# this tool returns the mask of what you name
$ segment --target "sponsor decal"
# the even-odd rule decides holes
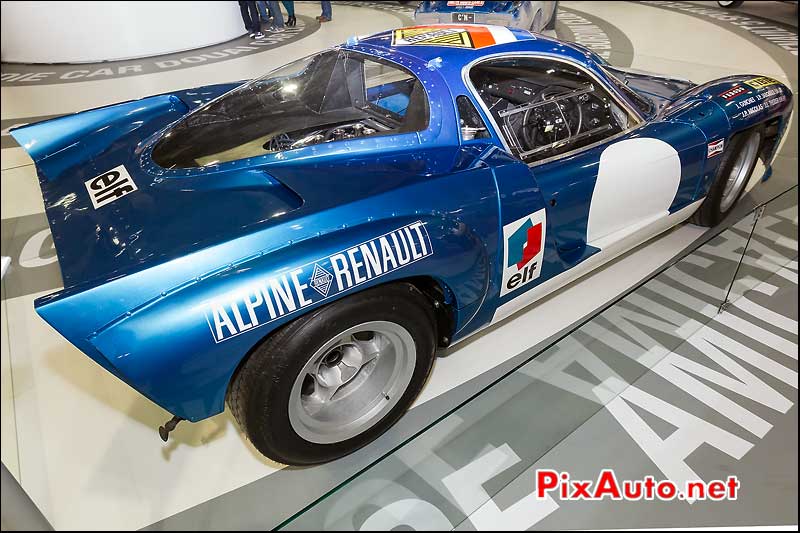
[[[744,94],[748,94],[750,91],[741,85],[737,85],[719,94],[719,96],[726,100],[730,100]]]
[[[439,25],[435,26],[420,26],[397,29],[393,31],[392,46],[440,46],[477,49],[489,46],[515,41],[516,37],[508,28],[479,25],[462,26],[456,25]]]
[[[319,265],[315,263],[314,268],[309,285],[315,290],[320,293],[323,297],[327,297],[333,278],[332,274]]]
[[[370,240],[312,262],[294,268],[282,269],[281,273],[257,281],[225,294],[207,303],[204,309],[205,317],[214,339],[218,343],[291,314],[313,304],[318,303],[420,260],[433,254],[432,242],[423,222],[418,221]]]
[[[734,118],[747,118],[749,116],[782,104],[786,101],[786,97],[780,87],[772,87],[742,100],[734,102],[736,109],[742,109],[741,113],[734,115]]]
[[[715,141],[708,143],[707,148],[707,158],[711,158],[724,152],[724,139],[720,139]]]
[[[454,27],[442,28],[437,28],[421,27],[395,30],[393,36],[393,45],[424,45],[429,46],[433,45],[466,48],[475,48],[474,44],[467,29]]]
[[[546,217],[545,210],[543,209],[504,226],[503,230],[504,246],[503,279],[502,277],[501,297],[520,288],[538,278],[540,274],[543,255],[546,224]]]
[[[764,77],[753,78],[744,82],[746,84],[755,89],[759,89],[763,88],[780,83],[780,82],[774,79],[769,77],[763,76]]]
[[[483,6],[485,2],[483,1],[472,1],[464,0],[462,1],[447,1],[447,5],[451,7],[470,7]]]
[[[85,185],[95,209],[98,209],[120,198],[137,190],[136,186],[128,172],[122,164],[115,168],[85,182]]]

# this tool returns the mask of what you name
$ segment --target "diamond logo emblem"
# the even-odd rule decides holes
[[[323,297],[327,297],[333,278],[332,274],[317,264],[315,263],[310,282],[310,286],[322,295]]]

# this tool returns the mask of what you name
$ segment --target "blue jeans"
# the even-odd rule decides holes
[[[255,33],[260,31],[260,25],[256,6],[257,2],[253,1],[239,1],[239,4],[244,24],[248,32]]]
[[[267,11],[266,2],[264,1],[255,1],[257,6],[261,21],[265,23],[270,23],[270,17]]]
[[[280,7],[278,0],[274,1],[268,1],[267,3],[269,7],[270,13],[273,18],[273,26],[279,28],[284,28],[285,25],[283,16]]]
[[[332,19],[332,13],[331,2],[329,1],[321,1],[322,12],[322,16],[328,18],[328,19]]]
[[[287,13],[289,17],[293,17],[295,15],[294,6],[294,1],[290,1],[284,0],[281,3],[283,4],[287,11]]]

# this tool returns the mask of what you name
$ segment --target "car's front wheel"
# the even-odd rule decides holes
[[[436,324],[430,300],[411,284],[397,283],[369,289],[323,307],[288,324],[264,340],[237,371],[229,389],[228,402],[241,428],[259,451],[271,459],[290,465],[307,465],[329,461],[346,455],[366,445],[390,428],[410,406],[423,387],[432,366],[436,344]]]
[[[744,192],[758,160],[763,138],[763,128],[757,127],[734,135],[728,142],[728,146],[724,149],[717,174],[703,203],[693,217],[692,222],[702,226],[711,227],[721,222],[728,214]]]

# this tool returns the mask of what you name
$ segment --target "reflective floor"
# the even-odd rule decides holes
[[[56,528],[272,528],[295,516],[286,528],[367,528],[420,516],[420,525],[486,529],[507,523],[508,527],[611,527],[618,510],[557,502],[535,505],[526,496],[532,489],[528,469],[542,463],[589,477],[603,463],[637,472],[673,473],[637,445],[634,412],[665,440],[669,422],[654,422],[646,410],[655,404],[621,392],[624,383],[657,398],[668,385],[656,368],[672,350],[687,358],[698,354],[678,350],[690,336],[717,329],[716,310],[753,222],[751,217],[630,296],[611,313],[593,320],[483,394],[488,387],[673,260],[705,234],[701,228],[683,225],[441,356],[418,403],[392,431],[357,454],[318,468],[286,469],[265,460],[246,442],[228,412],[197,424],[182,424],[163,447],[154,429],[170,416],[92,363],[33,314],[32,300],[61,287],[60,277],[31,161],[6,133],[10,126],[169,90],[248,78],[351,37],[410,23],[411,8],[395,2],[335,2],[333,23],[316,24],[317,2],[298,2],[298,31],[259,45],[245,38],[213,49],[114,65],[38,67],[2,64],[2,254],[13,260],[2,282],[2,460]],[[797,90],[797,33],[788,24],[767,22],[755,15],[722,13],[713,3],[561,1],[556,35],[587,45],[616,64],[671,74],[701,82],[734,73],[750,72],[774,76]],[[762,329],[743,331],[740,323],[718,327],[737,342],[757,342],[756,350],[794,372],[794,384],[758,374],[780,396],[796,404],[797,316],[785,310],[787,300],[796,302],[796,196],[762,219],[732,291],[730,315],[746,317]],[[796,493],[796,455],[796,411],[781,412],[748,397],[743,403],[762,423],[736,409],[743,427],[700,401],[676,400],[678,406],[752,445],[740,460],[730,459],[747,447],[721,451],[702,446],[686,461],[701,478],[728,467],[777,480],[777,486]],[[798,184],[796,116],[775,165],[775,177],[751,192],[738,214]],[[644,505],[631,510],[628,527],[667,525],[673,513]],[[767,490],[773,508],[751,499],[752,509],[776,509],[775,518],[797,509]],[[795,464],[781,473],[765,472],[764,457]],[[682,525],[714,524],[713,515],[698,515]],[[380,462],[385,455],[430,426],[430,430]],[[367,468],[333,497],[316,501]],[[758,319],[755,303],[772,313]],[[773,335],[764,349],[762,330]]]
[[[797,443],[797,189],[769,204],[757,222],[748,216],[565,337],[333,493],[284,524],[290,530],[364,530],[412,527],[416,530],[492,530],[730,526],[744,524],[783,525],[796,523]],[[569,472],[573,479],[595,479],[604,468],[613,468],[620,479],[716,480],[736,473],[743,488],[737,502],[571,502],[552,496],[543,501],[534,499],[536,469]],[[747,250],[741,266],[736,256]]]

